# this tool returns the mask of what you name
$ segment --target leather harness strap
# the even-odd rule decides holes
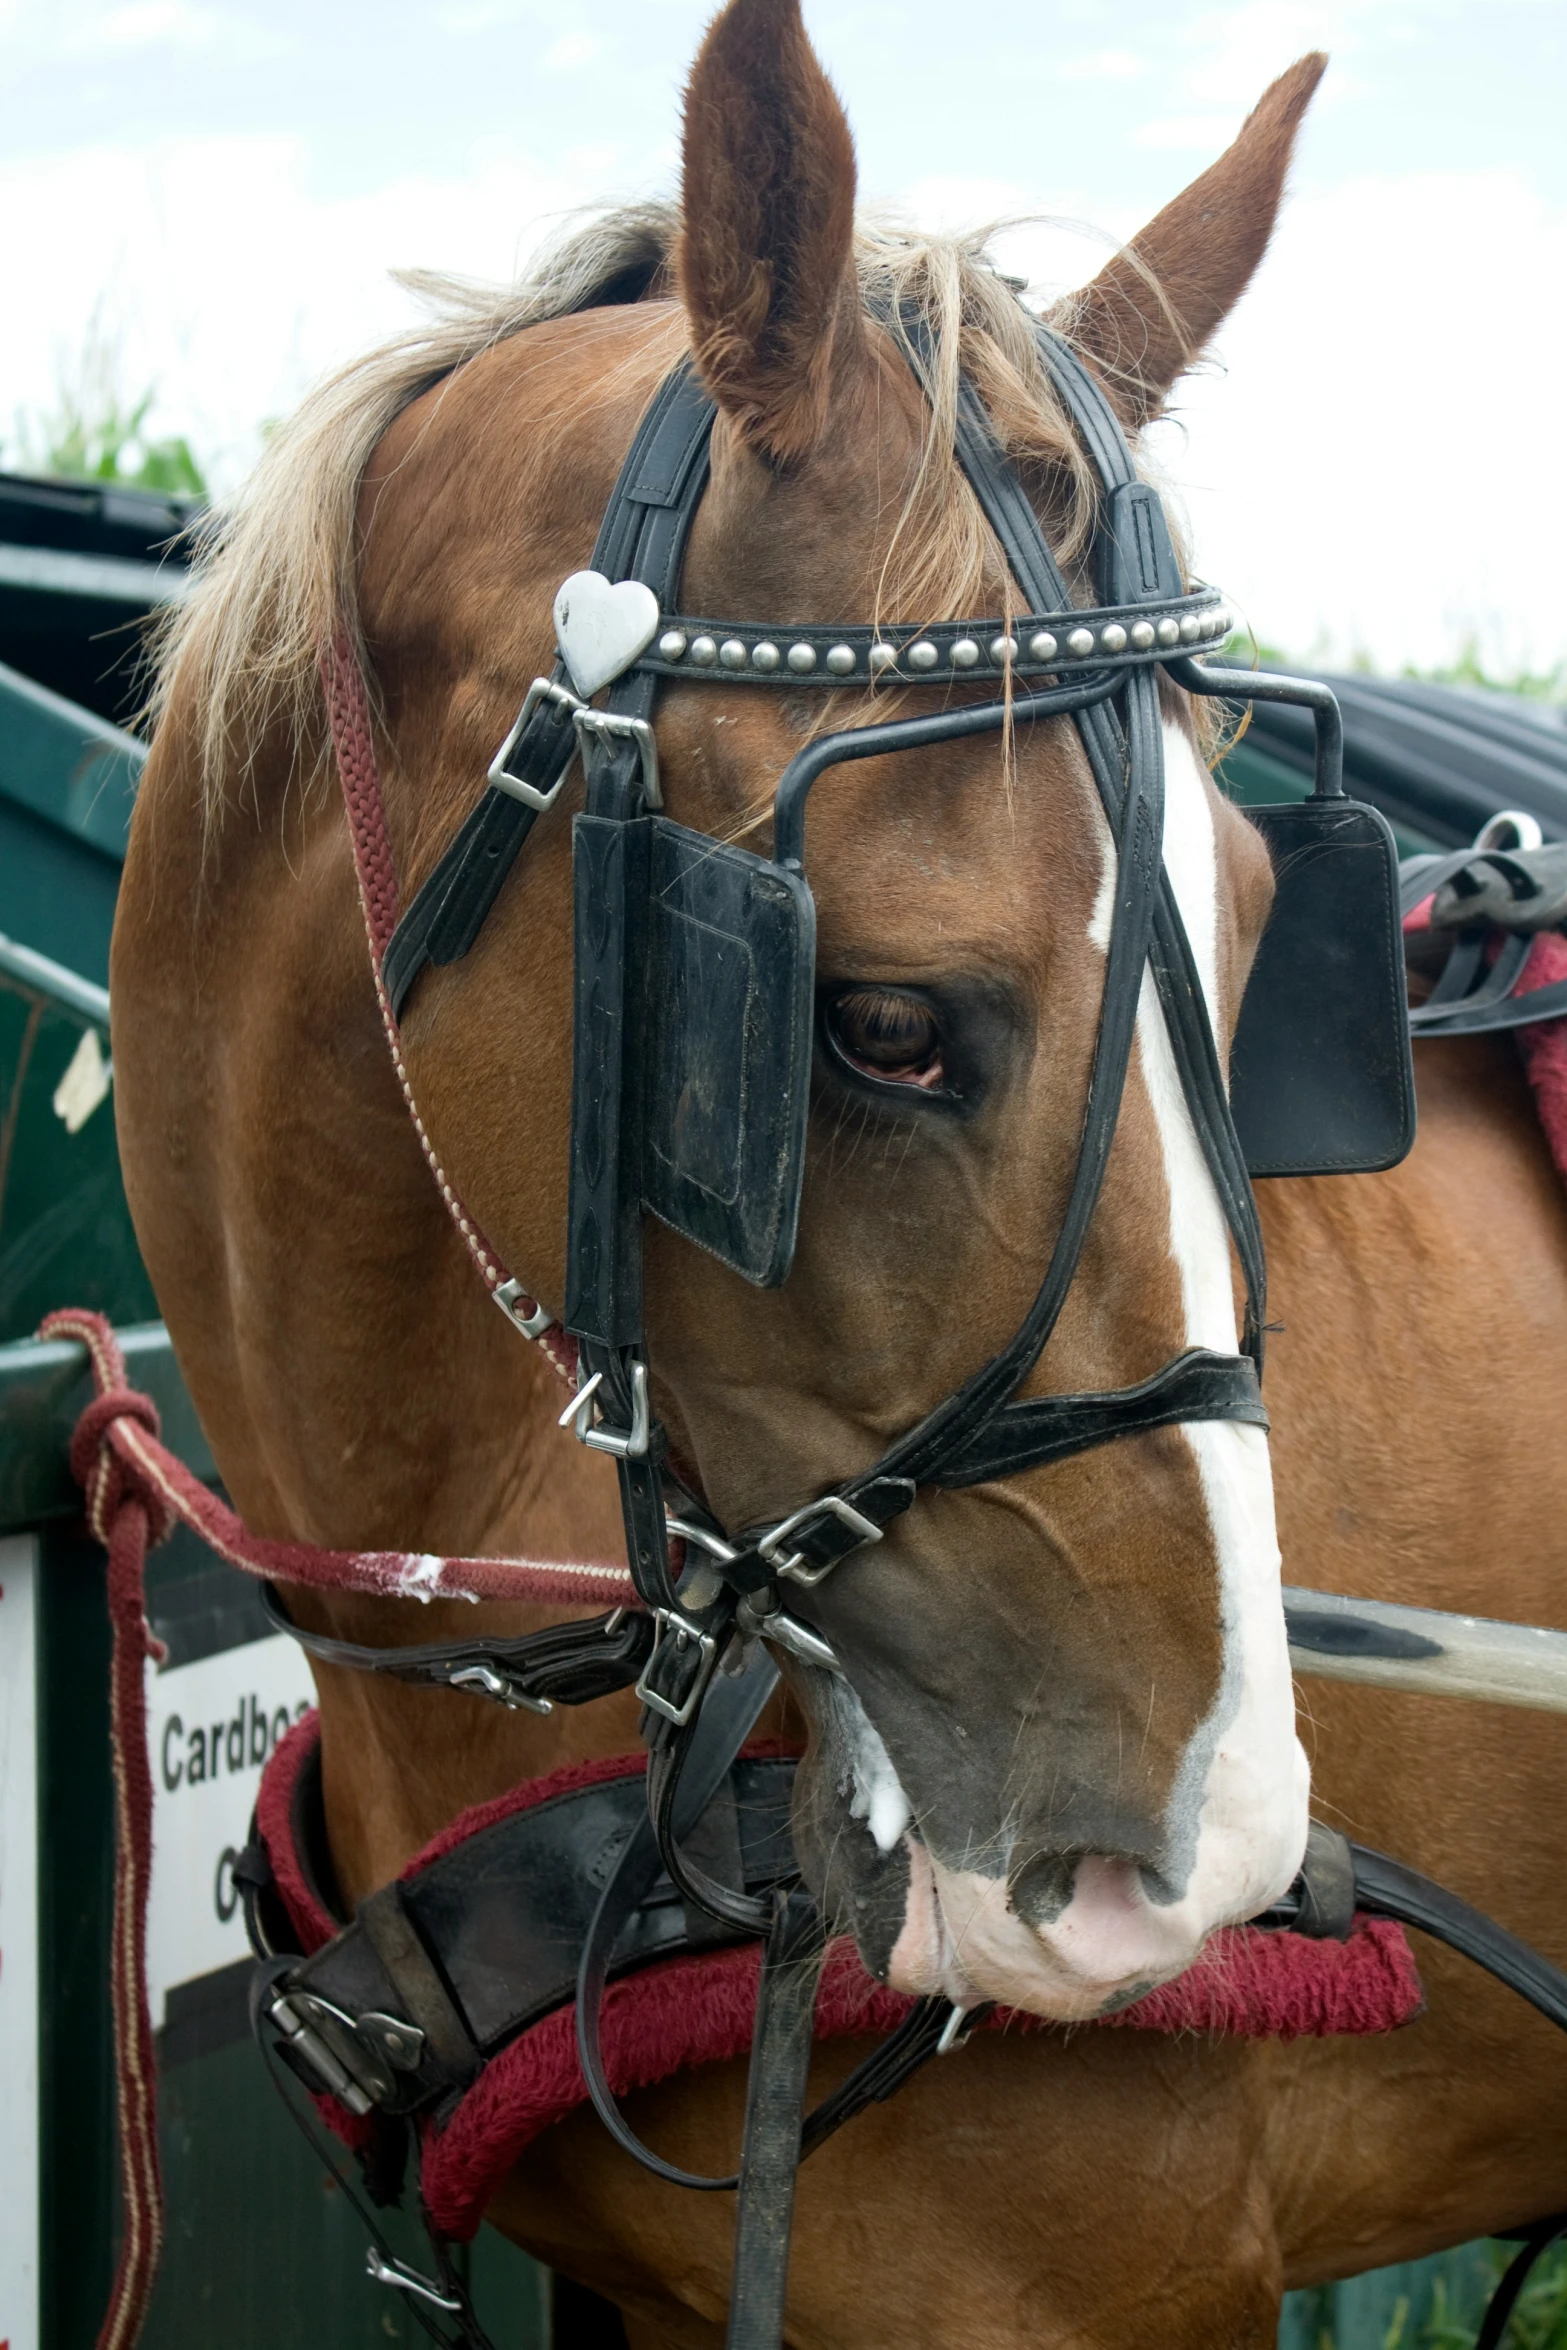
[[[552,803],[578,750],[571,695],[539,696],[514,727],[491,770],[487,788],[403,916],[385,950],[382,972],[394,1012],[398,1017],[424,964],[447,965],[464,957],[472,947],[540,813]],[[659,573],[677,578],[686,535],[706,478],[708,443],[716,411],[686,360],[667,375],[639,427],[599,533],[591,566],[611,580]],[[557,658],[549,682],[558,689],[566,683],[565,664]]]

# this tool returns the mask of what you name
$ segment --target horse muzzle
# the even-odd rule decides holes
[[[1038,1856],[1008,1877],[948,1867],[913,1834],[905,1839],[909,1876],[902,1922],[887,1963],[887,1979],[897,1990],[945,1996],[964,2006],[989,2000],[1065,2023],[1099,2016],[1186,1972],[1217,1928],[1261,1913],[1291,1883],[1300,1859],[1293,1822],[1280,1821],[1277,1832],[1250,1837],[1245,1848],[1203,1853],[1186,1889],[1174,1898],[1149,1867],[1127,1856],[1095,1853]]]

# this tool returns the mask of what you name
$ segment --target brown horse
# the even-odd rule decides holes
[[[615,214],[508,297],[452,293],[437,325],[339,377],[276,440],[178,629],[127,867],[113,971],[121,1147],[143,1249],[224,1479],[255,1530],[328,1544],[601,1558],[621,1539],[610,1466],[557,1434],[558,1381],[485,1299],[410,1129],[382,1036],[316,679],[318,654],[345,611],[362,635],[404,901],[437,861],[551,642],[551,596],[583,561],[640,412],[686,347],[722,410],[685,575],[686,607],[782,622],[1016,610],[1019,596],[952,460],[954,366],[961,355],[1068,565],[1083,548],[1090,493],[1021,308],[973,245],[854,233],[851,139],[790,0],[730,0],[692,72],[681,210]],[[1308,1804],[1283,1634],[1273,1508],[1293,1581],[1550,1623],[1562,1508],[1547,1432],[1567,1368],[1567,1218],[1507,1042],[1422,1046],[1421,1141],[1396,1174],[1265,1187],[1272,1279],[1271,1444],[1230,1422],[1144,1434],[1007,1483],[931,1496],[816,1595],[848,1685],[786,1666],[805,1737],[801,1851],[815,1888],[893,1983],[1081,2019],[1189,1965],[1216,1924],[1257,1912],[1296,1869]],[[1033,1294],[1070,1179],[1102,975],[1108,836],[1070,726],[848,769],[812,805],[823,1017],[799,1248],[788,1284],[765,1294],[650,1223],[646,1290],[657,1407],[684,1473],[725,1525],[755,1524],[868,1461],[1007,1337]],[[1260,2046],[1091,2030],[978,2040],[830,2142],[802,2175],[787,2329],[793,2344],[1266,2345],[1284,2288],[1431,2250],[1567,2200],[1566,2054],[1537,2017],[1436,1952],[1422,2021],[1388,2040]],[[463,1197],[526,1285],[558,1310],[563,1288],[571,1018],[569,825],[544,817],[473,954],[420,982],[402,1036],[421,1115]],[[1322,1816],[1438,1875],[1548,1952],[1566,1957],[1549,1829],[1564,1732],[1532,1717],[1317,1688],[1305,1726]],[[1101,1204],[1071,1299],[1028,1392],[1124,1386],[1191,1344],[1236,1344],[1229,1251],[1149,996]],[[629,1698],[537,1721],[441,1692],[319,1671],[331,1859],[349,1902],[384,1882],[457,1811],[569,1758],[635,1746]],[[1057,319],[1137,433],[1228,312],[1264,251],[1317,58],[1270,88],[1233,146]],[[647,2179],[581,2114],[531,2150],[490,2216],[520,2243],[620,2301],[636,2345],[714,2344],[725,2304],[731,2213]],[[1170,694],[1165,851],[1221,1035],[1229,1034],[1270,893],[1260,841],[1206,779],[1191,713]],[[820,705],[676,684],[659,705],[666,801],[695,830],[746,835]],[[674,2160],[712,2169],[736,2146],[744,2073],[717,2065],[640,2098],[632,2117]],[[292,1592],[301,1621],[375,1643],[471,1631],[474,1611]],[[918,304],[947,359],[929,409],[866,292]],[[843,2075],[858,2050],[819,2049],[812,2091]],[[486,1629],[544,1620],[496,1607]]]

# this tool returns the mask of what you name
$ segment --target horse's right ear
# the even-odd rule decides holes
[[[834,375],[864,344],[852,259],[856,173],[853,144],[844,114],[804,31],[798,0],[732,0],[712,24],[693,68],[685,102],[681,290],[691,321],[694,356],[703,381],[752,447],[783,466],[804,456],[823,432]]]

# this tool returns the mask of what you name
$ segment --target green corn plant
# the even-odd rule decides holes
[[[147,424],[158,394],[154,384],[135,397],[123,391],[123,358],[119,338],[107,330],[96,311],[88,322],[79,356],[61,371],[54,404],[47,410],[18,417],[16,435],[17,460],[27,470],[67,479],[112,483],[162,492],[202,496],[209,491],[205,471],[185,434],[152,436]]]

